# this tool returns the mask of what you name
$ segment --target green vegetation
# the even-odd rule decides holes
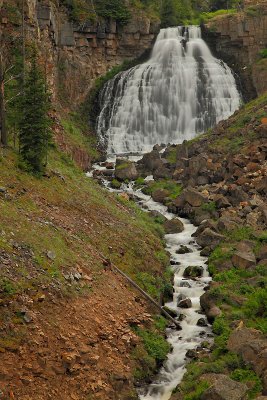
[[[261,58],[267,58],[267,49],[262,49],[264,50],[261,50],[259,54]]]
[[[134,350],[132,354],[133,358],[138,362],[138,366],[135,371],[134,376],[137,381],[147,380],[147,379],[152,377],[165,360],[170,350],[170,346],[164,337],[165,333],[166,325],[166,320],[161,317],[156,317],[152,326],[148,329],[144,327],[134,327],[133,329],[136,334],[141,338],[141,343]]]
[[[167,179],[163,179],[161,180],[150,182],[145,188],[144,186],[143,192],[148,195],[152,195],[152,193],[159,189],[163,189],[169,192],[169,198],[174,199],[181,194],[182,190],[182,189],[181,185],[177,184],[175,181]]]
[[[245,11],[247,15],[253,17],[257,17],[259,16],[261,12],[259,7],[256,6],[258,5],[252,6],[254,5],[247,7]]]
[[[248,395],[249,399],[251,399],[255,398],[258,393],[260,393],[262,389],[262,385],[260,380],[258,376],[252,371],[248,369],[237,369],[229,376],[233,379],[240,382],[246,383],[249,388]]]
[[[65,131],[66,135],[64,138],[67,143],[71,148],[75,149],[79,149],[86,153],[90,156],[91,160],[98,160],[99,154],[96,148],[97,142],[96,137],[89,132],[88,125],[79,113],[75,113],[73,112],[61,120],[62,125]]]
[[[23,165],[27,170],[39,174],[43,172],[45,167],[49,145],[51,138],[51,124],[52,122],[48,114],[50,107],[49,96],[47,92],[46,92],[44,79],[40,69],[37,64],[37,57],[35,52],[31,60],[31,65],[24,88],[21,107],[22,114],[19,126],[19,131],[20,153]]]
[[[191,394],[185,396],[184,400],[201,400],[201,397],[204,392],[208,389],[210,385],[206,382],[201,382],[194,391],[190,393]]]
[[[108,18],[112,18],[122,25],[128,22],[131,16],[130,11],[125,1],[117,0],[94,0],[94,2],[87,0],[61,0],[61,3],[68,8],[71,17],[74,21],[79,22],[83,22],[87,20],[95,21],[99,17]]]
[[[117,179],[113,178],[115,179],[112,179],[111,183],[111,187],[114,189],[120,189],[121,185],[121,181],[120,183]]]
[[[210,201],[207,203],[203,203],[201,206],[201,207],[203,211],[207,211],[211,213],[215,211],[216,211],[217,207],[216,209],[216,203],[214,201]]]

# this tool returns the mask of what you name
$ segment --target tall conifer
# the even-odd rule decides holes
[[[24,162],[27,169],[33,172],[40,173],[44,172],[49,143],[51,139],[51,120],[48,114],[50,106],[49,96],[45,89],[45,84],[42,72],[41,71],[37,64],[37,56],[35,51],[31,60],[31,66],[27,77],[26,78],[22,101],[22,117],[20,123],[19,135],[20,145],[20,153],[21,157]]]

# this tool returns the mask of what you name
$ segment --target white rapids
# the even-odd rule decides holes
[[[118,75],[106,84],[100,95],[101,111],[97,123],[97,130],[100,141],[107,144],[107,154],[145,153],[151,151],[155,144],[166,143],[181,143],[185,140],[190,140],[198,134],[206,131],[220,121],[229,117],[239,108],[241,100],[232,71],[224,62],[214,57],[205,42],[201,37],[201,28],[195,26],[162,29],[157,38],[150,59],[146,62]]]
[[[208,285],[211,280],[206,265],[207,258],[200,256],[200,250],[192,235],[196,230],[195,226],[191,224],[188,219],[180,218],[183,223],[185,228],[183,232],[178,234],[169,234],[165,236],[166,244],[166,249],[170,252],[172,261],[176,261],[181,264],[173,267],[175,273],[174,280],[174,294],[172,303],[166,303],[166,306],[183,314],[185,317],[181,324],[182,330],[167,329],[168,342],[172,345],[172,350],[162,368],[153,383],[147,387],[139,391],[139,396],[140,400],[169,400],[173,391],[180,383],[186,371],[186,365],[188,361],[186,354],[188,350],[197,348],[202,342],[211,340],[211,329],[209,326],[204,328],[197,325],[197,321],[201,318],[205,318],[205,315],[201,315],[200,296],[205,292],[204,288]],[[174,214],[168,212],[165,206],[155,202],[148,196],[142,193],[140,190],[136,191],[129,186],[122,189],[131,193],[140,200],[140,204],[150,211],[154,210],[159,212],[169,219],[175,218]],[[183,278],[183,274],[186,267],[196,265],[204,267],[203,277],[195,280],[187,279]],[[177,307],[177,298],[179,294],[183,294],[192,300],[192,308],[184,309]],[[177,254],[176,252],[181,245],[185,245],[193,251],[191,253],[183,254]],[[190,287],[182,286],[188,283]]]
[[[174,273],[174,293],[172,302],[165,304],[168,308],[175,310],[178,314],[183,314],[184,318],[181,323],[182,330],[178,331],[172,328],[167,328],[167,339],[172,347],[172,351],[170,352],[166,361],[151,385],[138,389],[139,400],[169,400],[174,389],[179,385],[186,371],[186,365],[189,360],[186,356],[187,351],[195,349],[204,342],[211,341],[213,336],[210,325],[206,327],[201,327],[197,325],[198,320],[202,318],[206,319],[205,315],[201,312],[200,297],[205,292],[204,288],[210,283],[211,279],[208,272],[206,264],[207,258],[200,255],[200,249],[192,236],[196,228],[188,219],[180,218],[184,225],[184,231],[178,234],[169,234],[165,235],[166,249],[169,252],[172,263],[177,264],[172,266]],[[113,192],[118,192],[122,191],[134,196],[135,200],[144,211],[158,211],[168,219],[177,217],[175,214],[168,212],[167,207],[154,201],[151,197],[144,194],[140,189],[136,190],[134,188],[133,183],[123,184],[120,190],[111,189],[109,181],[103,178],[103,185],[109,190]],[[187,266],[201,266],[204,270],[203,276],[193,280],[182,277]],[[183,294],[192,301],[192,307],[188,309],[182,309],[177,306],[177,299],[179,294]],[[187,246],[192,252],[184,254],[176,254],[181,245]],[[93,166],[93,170],[105,170],[98,163]],[[116,157],[106,160],[109,162],[116,162]],[[152,176],[145,178],[146,181],[154,180]],[[88,172],[87,176],[92,178],[92,172]],[[141,157],[128,157],[135,160]]]

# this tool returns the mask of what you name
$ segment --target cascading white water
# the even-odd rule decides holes
[[[204,293],[204,289],[211,280],[206,265],[206,258],[200,255],[200,251],[192,236],[196,229],[187,219],[181,219],[184,224],[184,232],[177,234],[169,234],[165,236],[167,247],[173,261],[178,262],[179,266],[174,267],[174,292],[173,301],[165,305],[181,314],[185,316],[181,323],[182,331],[167,329],[168,340],[173,349],[153,383],[140,391],[139,396],[140,400],[169,400],[174,389],[179,385],[186,371],[186,366],[187,362],[186,355],[187,351],[191,349],[196,349],[204,341],[210,341],[211,331],[210,327],[202,327],[197,325],[197,321],[202,317],[200,314],[200,296]],[[158,211],[168,219],[172,219],[175,215],[167,211],[167,207],[153,201],[150,197],[143,194],[140,190],[136,191],[132,191],[131,186],[123,188],[128,192],[132,193],[141,200],[141,205],[145,204],[146,209],[152,211]],[[204,271],[203,276],[194,280],[185,278],[183,276],[185,269],[191,265],[197,265],[202,267]],[[184,295],[192,300],[192,307],[188,309],[182,309],[177,306],[177,300],[179,295]],[[177,254],[177,251],[181,245],[185,245],[189,248],[191,252],[186,254]]]
[[[106,85],[101,94],[101,102],[102,110],[97,121],[97,129],[100,140],[107,143],[108,154],[137,153],[149,152],[156,143],[181,143],[184,139],[188,140],[212,127],[221,120],[227,118],[237,110],[240,104],[240,96],[237,89],[234,77],[229,67],[220,60],[213,57],[207,45],[201,37],[201,28],[196,26],[161,29],[149,61],[118,75]]]

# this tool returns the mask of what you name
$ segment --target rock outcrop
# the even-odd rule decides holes
[[[122,27],[111,19],[99,19],[94,22],[88,21],[77,23],[71,21],[67,9],[61,6],[59,1],[45,0],[25,0],[25,29],[27,40],[35,40],[42,54],[43,63],[46,67],[47,79],[54,97],[70,108],[74,108],[85,99],[93,85],[96,78],[106,73],[110,69],[126,60],[131,60],[139,57],[150,48],[159,29],[159,21],[151,20],[142,12],[133,13],[130,23]],[[3,0],[0,23],[0,31],[7,28],[13,29],[10,7],[15,6],[20,10],[20,6],[18,0]]]
[[[261,0],[251,4],[251,1],[245,1],[245,9],[241,12],[220,16],[210,21],[204,28],[204,36],[219,57],[226,61],[229,65],[241,78],[243,94],[247,100],[255,97],[263,93],[267,90],[267,59],[260,59],[260,51],[266,48],[267,38],[267,4],[266,0]]]

